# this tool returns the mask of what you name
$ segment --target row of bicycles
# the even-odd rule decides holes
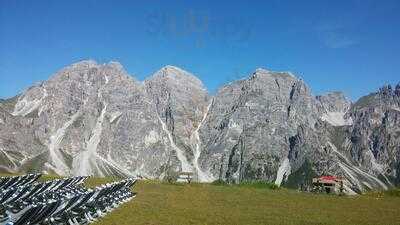
[[[43,224],[66,224],[75,225],[88,224],[97,220],[122,204],[129,201],[137,195],[131,191],[137,180],[133,178],[101,185],[92,189],[84,187],[83,183],[88,177],[82,176],[39,182],[40,174],[29,174],[24,176],[4,177],[0,177],[0,225],[20,225]]]

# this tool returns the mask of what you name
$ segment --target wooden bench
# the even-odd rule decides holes
[[[190,184],[193,178],[193,175],[195,175],[191,172],[180,172],[179,175],[178,179],[182,179],[185,180]]]

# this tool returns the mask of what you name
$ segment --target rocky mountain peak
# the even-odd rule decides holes
[[[352,108],[352,111],[368,110],[370,108],[379,108],[384,111],[384,110],[389,109],[394,109],[398,111],[400,111],[400,84],[397,84],[393,89],[391,85],[386,85],[380,88],[377,92],[369,94],[369,95],[361,97],[357,102],[355,102]]]
[[[0,102],[0,158],[7,171],[22,172],[51,172],[64,175],[125,176],[139,175],[150,178],[163,178],[169,170],[191,172],[195,173],[194,177],[200,181],[210,181],[221,179],[230,182],[240,182],[252,180],[263,180],[280,184],[305,185],[313,175],[329,174],[342,176],[350,181],[345,185],[345,190],[386,189],[394,182],[400,183],[399,142],[400,100],[400,84],[395,87],[386,86],[352,104],[341,92],[332,92],[322,96],[314,97],[305,82],[288,72],[275,72],[259,68],[247,78],[224,85],[211,99],[201,81],[191,73],[174,66],[165,66],[143,83],[135,82],[118,62],[100,64],[92,60],[85,60],[66,67],[41,84],[33,86],[20,96]],[[311,175],[305,179],[304,173]]]
[[[400,97],[400,83],[396,85],[395,90],[395,94]]]
[[[203,84],[201,80],[199,79],[194,75],[182,69],[175,66],[167,65],[162,68],[154,74],[152,74],[154,75],[145,81],[153,81],[157,80],[160,82],[168,83],[169,85],[173,85],[177,84],[177,85],[182,87],[189,86],[196,86],[205,89]]]
[[[111,71],[118,72],[126,74],[127,73],[121,63],[115,61],[111,61],[107,63],[100,64],[93,60],[83,60],[70,65],[65,67],[55,74],[55,77],[60,76],[67,75],[73,72],[81,72],[79,73],[82,77],[87,71],[89,71],[94,74],[103,75],[105,74],[103,73],[95,73],[99,70],[106,70],[107,72]]]
[[[114,68],[120,70],[124,70],[124,68],[122,64],[116,61],[111,61],[105,65],[109,66],[108,67]]]
[[[378,92],[379,95],[384,98],[399,98],[400,96],[400,84],[399,82],[393,89],[391,85],[386,85],[380,88]]]
[[[330,92],[324,95],[316,96],[316,98],[322,105],[323,109],[327,112],[344,112],[348,111],[351,105],[351,101],[345,96],[343,92],[335,91],[334,92]]]
[[[46,86],[56,86],[61,85],[65,87],[70,85],[75,86],[83,86],[88,85],[92,87],[98,88],[102,85],[114,83],[119,83],[123,81],[130,81],[135,83],[136,81],[133,77],[128,74],[122,65],[118,62],[113,61],[106,63],[100,64],[93,60],[84,60],[65,67],[56,73],[47,81],[45,83]]]
[[[255,74],[266,74],[272,72],[268,70],[263,68],[257,68],[254,73]]]
[[[87,60],[82,60],[72,64],[69,66],[66,67],[69,68],[67,67],[73,68],[84,68],[84,67],[88,68],[97,66],[98,64],[95,60],[89,59]]]
[[[282,72],[272,71],[267,69],[261,68],[257,68],[252,74],[250,77],[250,78],[263,77],[267,76],[271,76],[275,78],[280,78],[288,80],[299,80],[293,73],[289,72]]]

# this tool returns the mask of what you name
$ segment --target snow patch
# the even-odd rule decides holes
[[[73,115],[69,121],[68,121],[51,136],[48,144],[50,161],[49,164],[52,165],[52,169],[59,175],[68,175],[69,168],[63,158],[63,156],[59,148],[62,141],[65,135],[66,131],[76,120],[80,115],[80,111],[79,111]]]
[[[1,117],[0,120],[0,124],[4,124],[5,123]]]
[[[145,146],[147,147],[152,145],[153,144],[157,143],[160,139],[160,137],[158,133],[152,130],[153,131],[150,131],[148,135],[145,136]]]
[[[43,90],[43,94],[41,98],[40,99],[28,100],[28,95],[24,95],[24,97],[23,98],[18,100],[17,104],[16,104],[13,112],[12,113],[13,116],[25,116],[37,109],[41,104],[44,99],[48,96],[47,91],[44,87]]]
[[[345,114],[344,112],[328,112],[321,116],[322,121],[328,122],[329,123],[334,126],[339,126],[352,125],[353,123],[352,119],[350,118],[346,119],[344,118]]]
[[[204,123],[208,115],[211,106],[213,102],[213,99],[209,105],[208,105],[206,110],[201,121],[196,129],[194,130],[193,135],[196,144],[195,145],[193,164],[196,170],[198,178],[198,181],[203,182],[211,182],[216,179],[211,175],[211,174],[203,172],[200,167],[199,162],[199,160],[201,153],[200,147],[202,143],[199,134],[199,130]]]
[[[291,168],[289,159],[287,158],[285,158],[283,162],[281,164],[277,172],[277,176],[275,182],[276,185],[280,186],[282,182],[283,181],[289,176],[291,172]]]

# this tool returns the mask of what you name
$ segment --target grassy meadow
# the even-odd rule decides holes
[[[276,190],[265,188],[260,185],[247,185],[233,186],[205,184],[171,184],[153,181],[140,181],[133,190],[139,194],[134,200],[123,205],[94,225],[159,225],[168,224],[172,225],[199,224],[248,224],[295,225],[299,224],[310,225],[336,224],[341,225],[353,224],[388,225],[400,224],[400,197],[396,196],[399,192],[381,193],[370,193],[360,196],[353,197],[302,193],[293,190],[281,189]],[[100,184],[102,180],[96,179],[88,183]]]
[[[172,184],[155,181],[139,181],[132,191],[139,193],[135,199],[122,205],[94,224],[99,225],[159,225],[214,224],[225,224],[234,225],[238,224],[305,225],[350,225],[354,224],[377,225],[391,225],[400,224],[400,190],[394,190],[382,193],[369,193],[358,196],[342,196],[302,193],[284,188],[276,189],[272,185],[252,184],[247,184],[231,186],[227,185],[203,184],[194,183],[190,184]],[[114,180],[110,178],[91,178],[85,183],[89,188]],[[50,176],[46,176],[41,180],[47,180],[55,178]]]

